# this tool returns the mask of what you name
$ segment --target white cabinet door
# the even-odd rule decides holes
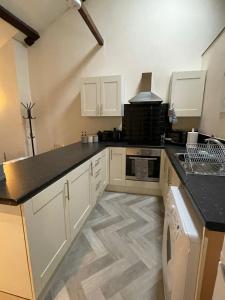
[[[187,71],[185,72],[174,72],[172,76],[171,97],[170,101],[174,106],[176,113],[177,117],[200,117],[202,112],[202,106],[204,93],[205,79],[206,75],[206,71]]]
[[[110,148],[110,177],[109,182],[110,180],[110,185],[117,185],[121,186],[125,185],[125,148]]]
[[[109,183],[109,149],[107,148],[103,151],[102,152],[102,178],[103,182],[102,186],[103,192]]]
[[[122,98],[122,85],[121,76],[108,76],[104,77],[101,77],[101,116],[121,116],[122,114],[122,104],[121,106]]]
[[[100,96],[101,98],[100,89],[100,78],[98,77],[91,77],[89,78],[85,78],[82,80],[81,97],[81,115],[84,116],[99,116],[100,114]]]
[[[67,179],[69,183],[68,201],[69,205],[69,214],[70,226],[71,238],[74,239],[89,214],[91,210],[90,191],[90,161],[86,162],[67,175]]]
[[[66,252],[70,244],[69,231],[67,212],[67,202],[65,196],[65,187],[66,179],[62,178],[35,196],[24,204],[23,208],[25,220],[31,265],[36,297],[38,296],[50,278],[62,258]]]

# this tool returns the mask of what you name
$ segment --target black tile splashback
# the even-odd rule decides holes
[[[124,106],[123,129],[124,136],[126,141],[133,143],[140,144],[144,144],[159,145],[161,140],[161,135],[165,132],[165,128],[170,126],[168,118],[168,104],[153,104],[147,103],[149,104],[125,104]]]

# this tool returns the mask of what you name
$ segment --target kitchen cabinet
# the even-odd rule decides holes
[[[103,180],[102,184],[102,188],[103,190],[104,191],[109,183],[109,150],[107,147],[106,149],[102,151],[102,182]]]
[[[82,79],[81,98],[81,116],[122,116],[122,99],[123,93],[122,80],[121,76],[105,76],[103,77],[90,77]]]
[[[78,168],[74,170],[67,175],[66,189],[67,189],[66,193],[66,197],[68,200],[69,219],[71,239],[73,240],[76,236],[90,212],[91,210],[90,182],[90,163],[91,162],[87,161]]]
[[[94,207],[98,199],[101,195],[103,191],[102,189],[103,185],[103,175],[102,156],[102,152],[93,157],[91,160],[91,202],[93,207]]]
[[[180,186],[180,180],[169,159],[166,154],[165,150],[164,149],[161,153],[161,157],[160,174],[160,185],[162,193],[163,199],[164,199],[164,203],[165,205],[165,200],[167,196],[168,191],[170,186]]]
[[[71,243],[78,233],[91,210],[90,183],[91,175],[90,161],[87,161],[64,177],[54,183],[28,201],[23,206],[26,233],[28,242],[28,250],[30,258],[35,294],[38,297],[68,249]]]
[[[101,98],[100,91],[100,78],[98,77],[91,77],[89,78],[85,78],[82,80],[81,97],[81,115],[84,116],[99,116],[100,114],[100,96]]]
[[[32,198],[23,205],[24,218],[28,244],[34,287],[36,298],[40,293],[50,278],[60,261],[66,252],[70,244],[69,223],[67,212],[68,210],[68,204],[65,191],[66,187],[66,182],[65,178],[62,178]]]
[[[117,147],[119,148],[110,148],[110,159],[109,157],[110,164],[110,168],[109,175],[110,173],[109,181],[110,185],[124,186],[125,184],[125,172],[126,154],[126,150],[125,148],[121,148]]]
[[[171,105],[173,105],[175,109],[177,117],[200,117],[202,112],[202,106],[204,94],[205,81],[206,75],[206,71],[188,71],[184,72],[175,72],[172,74],[171,89],[170,99]]]

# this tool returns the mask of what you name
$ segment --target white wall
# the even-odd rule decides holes
[[[31,79],[32,96],[37,104],[37,129],[38,148],[40,152],[51,149],[54,144],[67,144],[79,140],[81,130],[86,130],[90,133],[94,133],[99,129],[109,129],[120,124],[121,118],[80,118],[80,78],[86,76],[122,74],[125,79],[125,103],[130,98],[135,95],[142,72],[153,71],[153,81],[152,90],[167,100],[168,96],[170,73],[175,70],[186,70],[199,69],[201,65],[201,54],[224,25],[225,1],[221,0],[142,0],[138,1],[132,0],[86,0],[85,4],[96,23],[105,40],[105,46],[101,48],[97,46],[94,39],[78,12],[69,10],[43,33],[40,40],[29,50],[29,59]]]
[[[202,68],[208,70],[207,75],[203,108],[203,112],[200,125],[200,132],[209,135],[214,135],[219,138],[225,139],[225,29],[220,36],[213,44],[203,56],[202,64]]]
[[[13,36],[15,36],[18,31],[18,30],[2,19],[0,17],[0,47],[4,46]]]
[[[30,81],[28,61],[28,53],[27,48],[26,48],[19,42],[14,40],[13,42],[15,59],[16,72],[17,78],[17,82],[16,82],[18,90],[19,96],[19,101],[25,103],[23,104],[32,103],[32,99],[30,87]],[[23,129],[26,136],[25,142],[26,144],[26,155],[30,156],[33,154],[32,151],[31,141],[30,136],[30,129],[28,120],[23,120]],[[22,116],[27,116],[27,113],[25,109],[21,104],[20,108]],[[35,119],[32,122],[32,127],[34,137],[35,135]],[[33,118],[34,117],[35,117],[35,105],[32,111]],[[36,153],[36,139],[34,139],[34,147]]]
[[[13,43],[10,41],[3,46],[0,50],[0,163],[3,159],[3,152],[5,152],[8,160],[24,156],[26,151],[25,146],[25,136],[23,128],[23,121],[21,117],[20,110],[20,101],[18,88],[17,83],[17,78],[15,61],[14,48]]]

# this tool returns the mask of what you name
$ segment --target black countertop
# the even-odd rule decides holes
[[[125,147],[151,147],[153,146],[135,145],[131,145],[125,142],[118,143],[108,142],[102,143],[92,143],[86,144],[76,143],[32,157],[22,160],[4,165],[4,169],[6,176],[6,181],[0,182],[0,204],[17,205],[26,201],[69,172],[83,163],[108,146]],[[164,146],[158,146],[158,148],[162,148]]]
[[[7,180],[4,182],[0,182],[0,204],[17,205],[25,202],[48,186],[104,149],[109,146],[124,147],[153,147],[142,145],[130,145],[126,143],[100,143],[86,144],[77,143],[35,156],[30,158],[5,165],[4,168]],[[193,175],[186,175],[173,153],[186,151],[184,147],[166,145],[165,149],[172,164],[190,196],[193,205],[200,217],[204,225],[210,230],[220,231],[225,232],[225,177]],[[164,146],[159,146],[159,148],[164,148]]]
[[[200,217],[205,227],[210,230],[225,232],[225,177],[217,176],[209,176],[190,174],[186,175],[184,171],[180,165],[178,160],[173,153],[178,153],[185,152],[185,147],[170,146],[166,146],[165,149],[168,156],[179,177],[181,181],[184,185],[189,195],[193,205],[196,211]]]

